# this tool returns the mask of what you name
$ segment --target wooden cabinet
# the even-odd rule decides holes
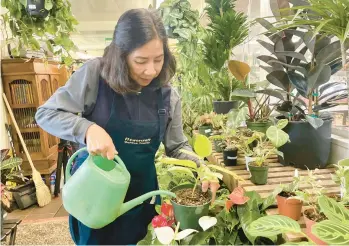
[[[65,83],[66,76],[61,74],[67,72],[55,62],[44,63],[39,59],[24,60],[22,59],[4,59],[1,63],[3,87],[20,129],[25,142],[34,164],[39,171],[43,174],[51,173],[55,169],[57,157],[58,138],[49,134],[37,126],[35,119],[35,114],[39,106],[45,103],[58,88]],[[23,170],[30,171],[30,167],[19,139],[13,126],[12,133],[16,154],[24,160],[22,167]]]

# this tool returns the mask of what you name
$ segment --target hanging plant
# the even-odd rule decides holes
[[[70,34],[76,31],[75,26],[79,23],[72,14],[70,1],[64,0],[58,0],[54,1],[50,0],[21,0],[17,1],[7,0],[3,0],[1,5],[9,11],[2,15],[3,23],[4,24],[3,29],[5,32],[5,37],[8,44],[14,43],[17,45],[11,48],[10,52],[12,56],[16,57],[20,56],[20,51],[25,50],[38,51],[42,50],[41,44],[45,43],[47,48],[45,51],[45,57],[49,53],[62,58],[62,62],[68,65],[72,64],[73,61],[70,52],[78,50],[75,44],[71,41]],[[11,31],[11,37],[7,31],[8,27]]]

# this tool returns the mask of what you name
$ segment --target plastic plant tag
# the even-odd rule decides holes
[[[227,159],[232,160],[233,160],[237,159],[236,155],[235,157],[232,157],[228,156]]]
[[[30,10],[36,9],[36,5],[29,4],[28,7]]]
[[[249,170],[248,164],[252,161],[253,161],[252,157],[245,156],[246,168],[248,172]]]
[[[207,129],[206,128],[205,133],[207,133],[211,132],[211,129]]]
[[[298,169],[295,169],[294,176],[295,177],[299,177]]]

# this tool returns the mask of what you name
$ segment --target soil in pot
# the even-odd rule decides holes
[[[235,150],[223,150],[223,157],[225,166],[236,166],[237,164],[237,149],[233,149]]]
[[[326,245],[328,244],[321,240],[317,237],[311,232],[312,226],[316,223],[320,222],[327,219],[327,218],[323,213],[315,212],[315,210],[311,208],[310,209],[306,209],[303,213],[306,226],[306,233],[309,238],[315,243],[318,245]]]
[[[261,165],[263,166],[257,166],[254,162],[250,162],[249,165],[249,170],[251,174],[251,182],[257,185],[263,185],[267,183],[268,176],[268,172],[269,166],[266,164]]]
[[[280,215],[283,215],[288,217],[297,221],[300,219],[303,202],[301,200],[297,199],[286,199],[288,198],[296,196],[296,194],[291,192],[286,192],[282,191],[276,198],[277,198],[278,210]]]
[[[192,188],[195,186],[192,184],[183,184],[185,185],[180,185],[173,188],[172,190],[176,195],[177,197],[172,199],[171,202],[173,206],[175,218],[177,222],[180,222],[180,229],[182,230],[187,229],[191,229],[202,230],[198,222],[199,219],[203,216],[207,216],[209,212],[209,208],[211,201],[211,194],[209,191],[205,193],[202,192],[199,184],[196,189],[193,196],[192,194]]]
[[[193,192],[195,193],[193,195],[192,188],[188,188],[186,189],[179,190],[175,192],[176,196],[177,197],[172,200],[174,201],[178,204],[188,206],[196,206],[206,204],[208,201],[209,203],[211,199],[208,193],[204,193],[197,189]]]

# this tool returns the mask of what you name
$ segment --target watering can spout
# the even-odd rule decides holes
[[[173,197],[177,197],[176,196],[174,193],[167,191],[160,190],[156,190],[156,191],[149,192],[131,200],[123,204],[122,205],[119,211],[119,216],[125,213],[138,205],[139,205],[145,201],[146,200],[154,196],[159,195],[165,195]]]

